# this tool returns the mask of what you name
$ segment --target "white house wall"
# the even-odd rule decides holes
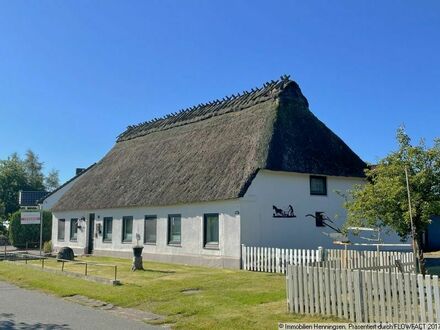
[[[334,232],[328,227],[316,227],[314,218],[306,217],[307,213],[315,215],[315,212],[323,212],[333,220],[336,226],[341,227],[346,219],[346,212],[343,206],[344,198],[335,191],[343,193],[350,189],[356,184],[364,184],[363,179],[357,178],[327,176],[327,196],[310,195],[310,174],[278,172],[263,170],[258,173],[241,202],[241,239],[243,244],[251,246],[268,246],[284,248],[293,248],[314,249],[320,246],[331,248],[338,248],[333,243],[332,239],[324,235],[323,232],[329,233]],[[292,204],[296,218],[273,218],[273,205],[285,210]],[[401,243],[396,234],[384,235],[384,241],[390,243]]]
[[[140,242],[144,247],[143,254],[146,259],[162,261],[239,268],[240,252],[240,226],[239,201],[235,201],[225,201],[163,207],[112,209],[62,212],[54,212],[53,219],[52,241],[56,250],[63,246],[68,246],[74,248],[75,252],[81,254],[87,250],[87,222],[84,229],[78,229],[78,237],[77,242],[70,241],[70,219],[84,217],[88,219],[90,213],[95,213],[95,229],[99,223],[103,229],[103,217],[113,217],[112,243],[103,242],[102,232],[94,240],[94,255],[132,256],[132,246],[136,243],[136,233],[140,234],[141,238]],[[204,213],[219,213],[219,249],[215,250],[204,248],[203,235],[203,217]],[[181,247],[167,245],[167,222],[169,214],[181,214]],[[157,241],[155,245],[144,244],[144,215],[157,215]],[[133,243],[122,243],[122,216],[133,216]],[[65,219],[65,240],[61,242],[57,240],[58,228],[58,219]]]
[[[233,200],[161,207],[139,208],[129,208],[59,212],[53,212],[52,240],[55,250],[65,246],[70,246],[79,254],[87,252],[88,221],[85,222],[83,228],[78,230],[78,240],[74,242],[70,241],[70,219],[83,217],[88,220],[90,213],[95,213],[95,229],[99,224],[103,230],[103,217],[113,217],[112,243],[103,242],[103,235],[95,230],[94,247],[93,254],[132,257],[132,248],[136,241],[136,232],[140,235],[140,242],[144,247],[143,254],[145,259],[169,262],[236,268],[240,267],[240,245],[290,248],[315,249],[319,246],[334,248],[333,240],[322,233],[333,233],[328,227],[316,227],[315,220],[305,215],[323,212],[332,219],[337,227],[341,227],[346,219],[346,212],[343,206],[344,198],[336,192],[344,193],[355,185],[365,183],[359,178],[335,177],[327,176],[327,196],[310,195],[310,176],[306,174],[260,170],[243,198]],[[205,248],[203,240],[203,216],[207,213],[219,213],[219,248],[215,250]],[[168,214],[181,214],[181,247],[167,245]],[[144,243],[144,215],[157,215],[157,242],[153,245]],[[122,243],[122,216],[133,216],[133,241],[129,243]],[[291,204],[293,207],[296,218],[273,218],[273,205],[286,211]],[[61,242],[57,240],[58,230],[58,219],[65,219],[65,239]],[[400,242],[396,234],[384,236],[385,243],[396,243]]]

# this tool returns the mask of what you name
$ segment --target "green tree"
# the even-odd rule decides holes
[[[45,178],[45,187],[47,191],[52,191],[59,187],[60,183],[59,182],[59,171],[54,169],[52,169]]]
[[[396,231],[403,239],[413,234],[415,249],[418,256],[420,271],[425,274],[422,244],[422,236],[432,216],[440,214],[440,140],[436,139],[432,148],[426,146],[423,140],[417,145],[412,145],[410,138],[402,127],[397,130],[398,149],[392,152],[371,169],[366,170],[367,181],[365,185],[355,186],[345,204],[348,218],[347,225],[352,226],[360,226],[387,227]],[[406,181],[405,168],[408,172],[409,188],[411,195],[411,205],[414,233],[412,231]]]
[[[23,162],[27,175],[28,182],[32,189],[37,191],[44,190],[44,175],[42,171],[43,167],[43,163],[39,161],[38,155],[29,149],[26,153],[25,158]]]
[[[46,188],[52,190],[59,186],[58,171],[54,170],[50,171],[45,179],[43,172],[43,164],[32,150],[28,150],[24,160],[16,153],[11,154],[6,160],[0,160],[0,233],[6,230],[5,222],[11,214],[19,210],[18,197],[20,190],[40,191]]]
[[[4,204],[0,199],[0,236],[3,235],[5,235],[7,231],[6,228],[5,224],[6,220],[6,217]]]
[[[19,209],[18,198],[18,194],[19,190],[27,190],[31,188],[23,161],[20,158],[15,152],[8,159],[0,161],[0,202],[3,206],[3,217],[5,217],[9,214]]]

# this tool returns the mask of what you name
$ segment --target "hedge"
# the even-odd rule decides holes
[[[17,211],[10,216],[9,233],[9,238],[10,242],[13,246],[22,248],[26,246],[26,242],[31,243],[39,243],[40,237],[40,224],[32,224],[22,225],[20,218],[20,211]],[[43,211],[43,242],[51,240],[52,224],[52,212]]]

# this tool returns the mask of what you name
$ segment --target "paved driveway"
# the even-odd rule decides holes
[[[23,289],[7,283],[0,281],[0,329],[79,329],[83,330],[88,329],[121,329],[125,330],[138,329],[162,329],[164,328],[150,326],[142,322],[123,318],[103,310],[99,310],[66,301],[62,299],[42,293],[36,291]]]

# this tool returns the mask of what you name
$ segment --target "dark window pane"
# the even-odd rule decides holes
[[[179,215],[169,215],[168,220],[168,242],[174,244],[180,244],[181,242],[181,216]]]
[[[78,226],[78,219],[76,218],[72,218],[70,222],[70,239],[71,241],[75,241],[77,240]]]
[[[310,176],[310,193],[313,195],[326,195],[327,193],[326,177],[322,176]]]
[[[103,238],[103,240],[107,242],[111,242],[112,240],[112,226],[113,218],[111,217],[104,217],[103,221],[104,225]]]
[[[59,219],[58,222],[58,240],[60,241],[64,241],[65,239],[65,219]]]
[[[204,217],[204,239],[205,245],[218,245],[219,241],[219,215],[217,214],[205,214]]]
[[[157,217],[155,216],[145,216],[144,231],[144,242],[147,243],[156,243],[156,235],[157,221]]]
[[[132,242],[133,221],[133,217],[131,216],[124,216],[123,219],[123,242]]]

